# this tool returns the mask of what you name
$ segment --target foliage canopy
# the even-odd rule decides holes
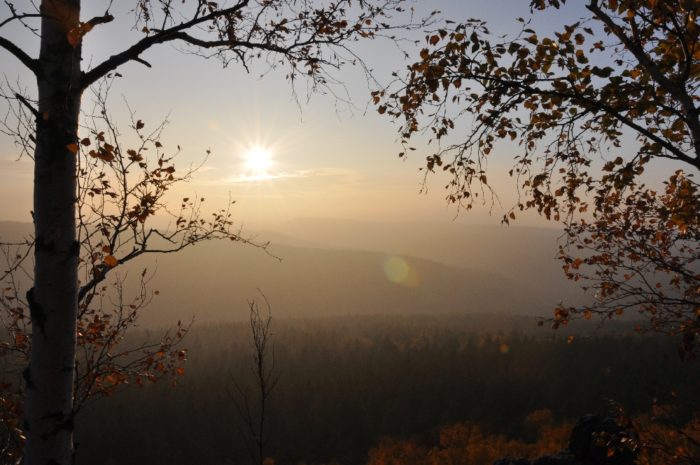
[[[681,353],[693,352],[700,332],[700,232],[698,221],[698,185],[693,176],[700,168],[700,110],[697,103],[700,80],[700,52],[698,16],[700,7],[694,0],[590,0],[586,2],[587,16],[564,26],[551,37],[540,35],[521,17],[521,30],[512,37],[493,37],[483,20],[471,19],[430,33],[417,61],[389,87],[373,94],[378,111],[400,122],[401,141],[409,150],[412,137],[426,132],[440,147],[425,159],[428,172],[444,171],[448,176],[447,199],[469,210],[482,192],[488,192],[487,167],[491,152],[517,146],[511,175],[518,180],[519,200],[503,217],[505,223],[515,220],[517,210],[533,209],[548,219],[564,222],[568,239],[559,252],[567,277],[583,281],[595,294],[593,304],[582,307],[560,307],[555,310],[554,325],[566,324],[571,318],[614,317],[630,307],[642,312],[648,324],[641,327],[682,337]],[[644,172],[653,162],[655,168],[669,171],[663,192],[645,185]],[[531,11],[565,8],[566,0],[533,0]],[[470,124],[459,124],[466,117]]]

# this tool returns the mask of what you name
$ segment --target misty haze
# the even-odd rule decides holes
[[[700,2],[685,0],[283,0],[169,1],[8,0],[0,4],[0,369],[0,465],[700,465]]]

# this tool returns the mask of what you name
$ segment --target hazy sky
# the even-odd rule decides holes
[[[338,76],[345,82],[354,108],[328,95],[313,95],[307,104],[302,85],[299,105],[281,71],[272,71],[260,79],[264,66],[254,67],[249,75],[236,63],[225,69],[216,61],[185,54],[171,44],[152,49],[142,56],[154,66],[150,69],[133,62],[118,70],[122,75],[111,93],[111,111],[117,123],[127,129],[125,98],[138,117],[153,126],[167,116],[170,122],[162,143],[167,147],[182,146],[183,152],[176,165],[183,168],[199,161],[208,148],[213,152],[194,180],[174,196],[205,195],[212,206],[219,205],[230,196],[238,201],[236,217],[249,224],[278,221],[301,216],[353,218],[375,220],[453,221],[458,211],[444,202],[444,177],[434,176],[428,180],[428,194],[419,195],[422,177],[418,170],[428,150],[417,151],[406,161],[399,160],[396,127],[367,104],[372,83],[368,83],[360,69],[346,69]],[[17,160],[17,151],[9,137],[1,136],[0,145],[0,219],[30,221],[32,166],[30,159]],[[476,16],[490,21],[493,32],[508,33],[516,28],[515,16],[529,16],[528,0],[445,0],[415,2],[418,11],[441,9],[443,16],[456,21]],[[114,11],[117,21],[94,29],[86,38],[83,55],[86,64],[96,63],[133,43],[140,35],[129,30],[129,13]],[[392,70],[405,67],[400,54],[390,43],[371,43],[357,49],[384,83]],[[489,180],[500,190],[505,206],[511,205],[513,181],[503,176],[510,166],[510,152],[506,147],[491,160]],[[582,15],[581,1],[561,12],[534,15],[534,29],[549,31]],[[13,57],[0,50],[0,68],[6,80],[23,84],[33,95],[34,83]],[[269,151],[270,165],[257,168],[246,162],[246,153],[255,146]],[[4,32],[35,56],[39,48],[36,39],[16,29]],[[501,218],[498,210],[490,220],[483,212],[460,214],[458,221],[496,222]],[[105,2],[86,2],[85,19],[104,10]],[[6,103],[0,102],[2,113],[6,112]],[[130,2],[114,2],[126,8]],[[84,101],[87,107],[91,95],[87,94]],[[524,223],[539,222],[534,217]]]

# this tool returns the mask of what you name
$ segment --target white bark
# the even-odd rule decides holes
[[[80,46],[73,47],[68,40],[69,31],[79,25],[80,0],[43,0],[41,6],[43,13],[38,77],[39,113],[37,120],[34,193],[35,253],[35,282],[28,294],[32,321],[32,350],[30,364],[25,373],[26,386],[25,425],[27,440],[24,452],[24,465],[68,465],[72,463],[73,447],[72,395],[74,370],[78,284],[77,279],[78,251],[75,214],[76,196],[76,155],[77,129],[80,104]]]

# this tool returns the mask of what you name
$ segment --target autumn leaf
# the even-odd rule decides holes
[[[14,336],[16,346],[24,346],[28,340],[28,338],[26,334],[25,333],[17,332]]]
[[[92,30],[94,26],[92,23],[88,22],[86,23],[81,23],[76,27],[69,30],[66,37],[70,45],[75,48],[79,45],[81,41],[83,36]]]
[[[78,144],[74,143],[69,143],[71,144],[67,144],[66,147],[70,153],[71,153],[74,155],[78,153],[79,148]]]
[[[71,47],[76,48],[80,43],[81,37],[82,39],[82,34],[80,29],[81,28],[77,27],[69,30],[66,37],[68,42],[71,46]]]

